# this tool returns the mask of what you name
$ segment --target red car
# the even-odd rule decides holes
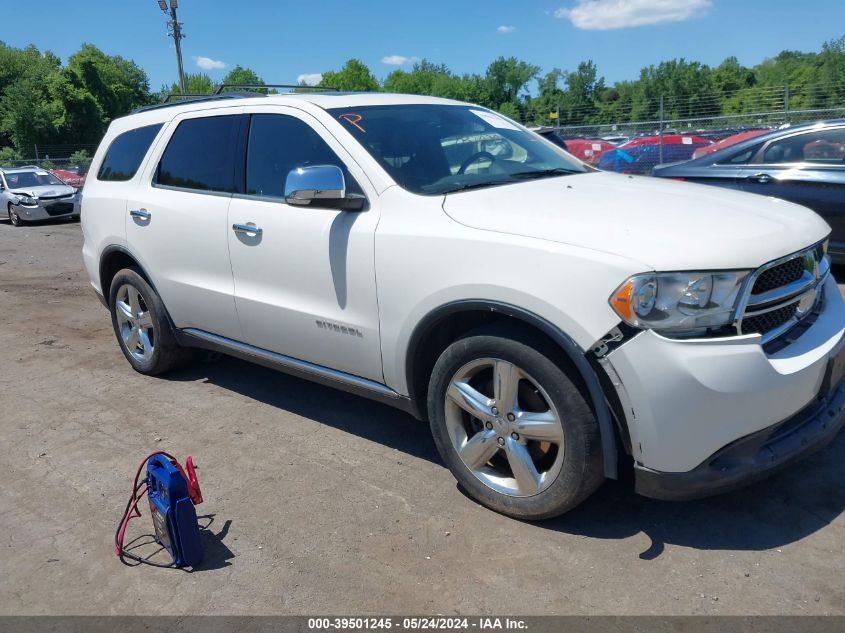
[[[732,135],[722,139],[711,145],[699,148],[692,154],[692,159],[696,159],[721,149],[735,144],[745,140],[750,139],[763,134],[769,131],[768,129],[759,129],[746,131]]]
[[[50,169],[49,172],[67,184],[74,187],[80,188],[84,185],[86,177],[67,170],[57,169]]]

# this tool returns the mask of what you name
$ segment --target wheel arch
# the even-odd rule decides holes
[[[409,394],[417,409],[417,417],[423,417],[429,373],[441,351],[459,335],[486,323],[509,320],[538,332],[551,341],[564,355],[580,376],[588,393],[600,427],[604,473],[607,478],[617,479],[618,447],[614,422],[600,381],[580,346],[568,335],[546,319],[520,307],[492,300],[459,300],[442,305],[429,312],[415,327],[410,337],[405,360],[405,370]]]
[[[124,268],[133,267],[137,268],[141,275],[150,286],[158,293],[158,291],[150,276],[143,267],[138,258],[129,251],[125,246],[117,245],[111,245],[102,250],[99,263],[99,282],[101,293],[107,305],[108,303],[112,280],[117,273]]]

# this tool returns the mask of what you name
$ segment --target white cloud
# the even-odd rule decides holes
[[[408,57],[400,55],[389,55],[382,58],[382,63],[389,65],[399,66],[404,65],[408,63],[414,62],[419,59],[415,57]]]
[[[203,70],[217,70],[226,68],[227,64],[222,61],[212,59],[208,57],[200,56],[194,56],[193,58],[197,66]]]
[[[319,84],[322,80],[323,76],[321,73],[307,73],[298,75],[297,80],[297,84],[304,84],[310,86],[315,86]]]
[[[587,30],[607,30],[685,21],[706,14],[712,7],[712,0],[576,0],[576,5],[572,8],[561,8],[554,12],[555,17],[569,20],[577,28]]]
[[[509,25],[502,25],[497,28],[497,32],[501,34],[509,34],[515,31],[516,27]]]

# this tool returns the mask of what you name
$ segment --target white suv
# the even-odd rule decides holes
[[[109,308],[118,341],[131,366],[143,374],[159,374],[187,360],[190,347],[217,350],[392,404],[428,421],[442,458],[463,487],[484,505],[514,517],[539,520],[571,509],[626,463],[633,463],[639,493],[671,500],[703,495],[745,484],[828,443],[844,424],[845,308],[825,255],[829,225],[803,206],[709,187],[598,172],[525,128],[484,108],[442,99],[384,94],[298,94],[266,97],[213,99],[147,109],[113,122],[94,158],[84,197],[84,260],[94,288]]]

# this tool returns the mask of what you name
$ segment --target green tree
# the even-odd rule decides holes
[[[357,59],[353,58],[347,61],[341,70],[337,71],[328,71],[323,74],[322,80],[319,85],[322,87],[330,87],[342,91],[380,91],[380,85],[378,81],[372,74],[367,66]]]
[[[87,169],[90,165],[92,158],[88,151],[84,149],[80,149],[70,155],[69,159],[72,164],[76,164],[83,168]]]
[[[61,73],[61,60],[50,52],[41,53],[34,45],[21,50],[0,43],[0,144],[11,144],[19,150],[25,149],[26,153],[32,153],[35,143],[53,143],[62,141],[60,123],[64,106],[51,95],[49,79]]]
[[[71,84],[90,93],[101,110],[106,123],[117,117],[122,116],[139,106],[145,105],[150,102],[148,77],[145,72],[133,62],[118,56],[109,56],[93,45],[85,43],[77,52],[70,56],[65,72]]]
[[[540,70],[539,67],[517,59],[513,57],[508,58],[500,57],[489,65],[485,78],[488,104],[493,107],[497,107],[507,102],[519,103],[523,93],[529,82],[536,78]]]
[[[22,156],[19,151],[12,147],[2,147],[0,150],[0,166],[12,166],[16,163],[14,162],[22,160]]]
[[[186,73],[185,78],[186,90],[188,94],[212,94],[214,90],[214,83],[208,74],[199,72],[201,73]],[[170,87],[162,86],[161,97],[163,98],[170,94],[177,95],[182,93],[178,82],[174,82]]]
[[[237,65],[231,69],[223,79],[221,84],[230,84],[249,85],[264,86],[266,82],[250,69]],[[266,88],[258,88],[254,89],[246,88],[233,88],[231,89],[224,89],[224,91],[248,91],[252,90],[264,94],[268,92]]]

